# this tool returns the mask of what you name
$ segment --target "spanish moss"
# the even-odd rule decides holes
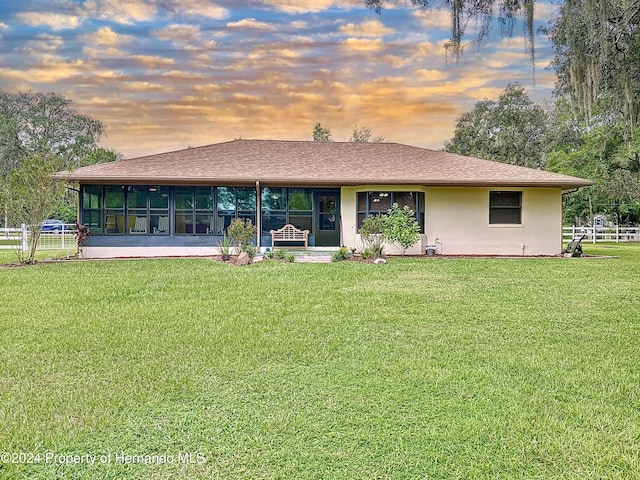
[[[473,41],[476,45],[481,45],[486,42],[491,30],[491,26],[496,19],[500,25],[502,34],[509,37],[513,35],[515,25],[518,19],[524,22],[524,33],[526,49],[533,67],[535,58],[534,38],[535,34],[534,25],[534,8],[535,0],[444,0],[440,2],[429,2],[429,0],[405,0],[405,3],[426,10],[436,8],[448,8],[451,13],[451,35],[449,41],[445,45],[447,55],[459,62],[464,52],[464,43],[467,27],[471,24],[478,26],[478,32]],[[365,0],[365,5],[381,15],[385,5],[393,0]]]

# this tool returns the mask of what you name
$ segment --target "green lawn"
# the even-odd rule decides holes
[[[307,264],[266,262],[247,267],[235,267],[203,259],[75,262],[0,269],[0,452],[41,453],[29,465],[0,454],[0,478],[35,479],[197,478],[212,479],[640,479],[640,245],[593,247],[585,244],[586,252],[620,255],[613,259],[393,259],[383,267],[357,263]],[[55,455],[78,455],[79,463],[66,465]],[[96,455],[96,464],[88,465],[86,455]]]

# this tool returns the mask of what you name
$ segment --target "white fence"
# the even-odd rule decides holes
[[[584,235],[583,241],[595,243],[600,242],[625,242],[640,241],[640,227],[615,226],[611,227],[582,227],[570,226],[563,228],[563,241],[567,242]],[[38,244],[38,250],[65,250],[70,252],[76,250],[76,241],[75,237],[76,229],[74,224],[64,224],[61,230],[49,231],[42,231]],[[26,251],[29,247],[29,235],[31,227],[22,224],[22,228],[0,228],[0,250],[16,248]]]
[[[640,241],[640,227],[615,226],[611,227],[580,227],[573,226],[569,227],[563,227],[563,241],[570,241],[575,238],[579,238],[584,235],[583,241],[595,243],[600,242],[613,242],[618,243],[623,242]]]
[[[45,231],[41,231],[37,249],[40,250],[61,250],[70,252],[76,250],[76,240],[75,238],[76,228],[74,224],[63,224],[60,230]],[[37,227],[31,227],[23,224],[20,228],[4,228],[0,229],[0,249],[18,249],[24,251],[29,249],[29,245],[31,228],[39,228]]]

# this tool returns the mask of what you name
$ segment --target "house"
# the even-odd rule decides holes
[[[262,248],[271,246],[270,230],[279,228],[288,223],[310,231],[310,248],[361,247],[357,226],[368,216],[384,212],[395,202],[413,209],[422,231],[421,241],[407,253],[424,253],[426,245],[437,242],[439,254],[555,255],[562,251],[562,192],[593,184],[587,180],[553,173],[395,143],[357,143],[255,140],[236,140],[216,144],[84,167],[56,175],[80,186],[80,221],[88,225],[93,234],[84,249],[87,257],[212,255],[231,221],[236,218],[249,219],[256,224],[260,233],[256,241]]]

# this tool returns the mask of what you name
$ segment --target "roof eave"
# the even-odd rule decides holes
[[[286,178],[268,177],[243,178],[227,177],[199,177],[165,176],[127,176],[113,175],[79,176],[69,172],[58,172],[53,178],[76,183],[99,184],[139,184],[186,185],[207,184],[252,185],[257,181],[264,185],[283,185],[314,184],[342,186],[365,185],[415,185],[445,187],[528,187],[572,189],[594,185],[594,182],[581,179],[537,180],[473,179],[424,179],[414,178],[410,179],[352,178],[342,178],[324,179],[305,177]]]

